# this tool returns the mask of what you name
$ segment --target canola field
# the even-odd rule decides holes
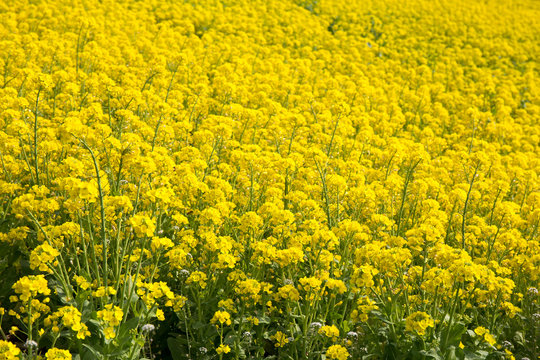
[[[129,360],[246,359],[288,360],[427,359],[437,360],[538,359],[540,354],[540,238],[540,2],[533,0],[143,0],[0,0],[0,360],[23,359]]]

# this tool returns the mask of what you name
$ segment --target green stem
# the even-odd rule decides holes
[[[92,149],[88,146],[84,140],[79,139],[84,147],[89,151],[92,158],[97,178],[100,205],[101,217],[101,234],[102,246],[103,248],[102,253],[104,268],[104,272],[103,277],[105,290],[108,286],[108,260],[107,256],[108,252],[108,245],[106,237],[105,211],[103,189],[102,190],[101,179],[99,169],[95,155]]]
[[[469,201],[476,175],[480,165],[480,161],[475,168],[475,170],[471,180],[468,192],[465,200],[462,218],[461,235],[462,233],[462,249],[465,249],[465,236],[466,218],[466,214]]]
[[[37,133],[38,127],[38,110],[39,98],[41,90],[41,87],[38,91],[36,98],[35,108],[34,113],[34,164],[36,175],[36,185],[40,185],[39,173],[38,164],[38,158],[37,151],[38,137]]]

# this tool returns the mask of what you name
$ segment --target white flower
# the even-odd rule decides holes
[[[26,340],[25,344],[23,345],[27,348],[37,348],[38,345],[36,341],[32,340]]]
[[[152,324],[144,324],[141,329],[143,333],[147,333],[152,332],[155,330],[155,326]]]
[[[189,276],[190,272],[188,270],[184,269],[183,269],[179,271],[181,276],[187,276],[185,277]]]

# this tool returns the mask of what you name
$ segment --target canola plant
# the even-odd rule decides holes
[[[540,90],[539,86],[540,4],[533,0],[271,0],[77,0],[1,0],[0,11],[0,359],[175,359],[537,359],[539,355],[540,201]]]

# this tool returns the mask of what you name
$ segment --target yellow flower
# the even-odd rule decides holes
[[[129,221],[130,224],[138,237],[149,237],[153,236],[155,231],[156,227],[154,220],[149,217],[145,215],[139,214],[135,214]]]
[[[277,331],[271,338],[275,340],[275,347],[284,347],[289,341],[288,337],[282,332],[281,331]]]
[[[51,265],[56,266],[57,262],[55,260],[56,257],[60,255],[60,252],[51,246],[47,242],[38,246],[31,252],[30,257],[30,268],[32,269],[39,268],[40,271],[49,271],[49,266]]]
[[[168,249],[173,247],[175,245],[174,244],[171,239],[158,237],[153,237],[151,243],[151,248],[153,252],[157,252],[159,250]]]
[[[224,324],[227,325],[231,325],[231,318],[229,313],[225,311],[216,311],[211,321],[212,324],[215,324],[219,322],[222,326]]]
[[[430,315],[424,312],[415,312],[407,317],[405,321],[406,329],[408,331],[414,332],[419,335],[424,336],[428,327],[433,327],[436,325]]]
[[[318,333],[322,335],[332,339],[332,341],[336,341],[339,337],[340,333],[338,328],[336,326],[332,325],[330,326],[326,325],[321,327],[318,331]]]
[[[174,300],[172,300],[172,305],[173,309],[175,312],[179,312],[184,306],[188,299],[187,298],[187,297],[179,295],[175,295]],[[169,305],[165,304],[167,305],[165,306],[171,306]]]
[[[75,274],[74,279],[79,287],[83,290],[87,290],[91,285],[92,284],[85,279],[85,278],[81,276],[76,275]]]
[[[92,295],[95,297],[103,297],[107,295],[114,295],[116,294],[116,290],[112,287],[109,287],[105,288],[104,286],[100,286],[102,287],[98,287],[94,292],[93,290]],[[83,283],[83,285],[86,285],[84,282]]]
[[[45,355],[46,360],[71,360],[72,356],[68,350],[63,350],[55,348],[51,348],[53,349],[49,349]]]
[[[247,279],[238,281],[235,288],[235,292],[245,301],[258,302],[261,297],[260,293],[262,289],[261,283],[254,279]]]
[[[281,298],[286,299],[287,299],[294,302],[299,300],[300,299],[300,295],[297,289],[292,285],[288,284],[283,286],[279,288],[278,293]]]
[[[326,351],[326,356],[328,359],[343,360],[347,360],[350,355],[346,348],[340,345],[331,345]]]
[[[491,334],[489,333],[485,333],[484,336],[484,340],[489,344],[492,346],[495,346],[496,342],[496,341],[495,337]]]
[[[4,340],[0,340],[0,359],[3,360],[14,360],[19,358],[20,351],[15,344],[12,343]]]
[[[104,334],[106,339],[114,339],[116,336],[116,331],[114,327],[105,327],[104,330]]]
[[[474,328],[474,331],[477,335],[482,336],[487,333],[489,333],[488,329],[485,328],[481,326]]]
[[[164,321],[165,319],[164,313],[163,310],[159,309],[157,309],[156,312],[156,318],[160,321]]]
[[[355,321],[361,320],[359,321],[366,322],[370,316],[368,314],[372,311],[378,309],[378,307],[373,300],[369,299],[369,298],[365,296],[360,298],[359,298],[357,302],[358,308],[351,312],[351,318]]]
[[[227,299],[225,300],[221,300],[218,302],[218,306],[227,310],[230,311],[234,312],[234,301],[231,299]]]
[[[206,286],[207,275],[204,273],[200,271],[195,271],[190,274],[190,275],[186,280],[186,284],[190,284],[194,283],[199,285],[203,290]]]
[[[18,280],[13,286],[15,293],[19,294],[19,298],[22,302],[26,302],[30,299],[38,295],[38,294],[49,295],[51,291],[48,287],[48,283],[44,276],[45,275],[29,275],[31,276],[26,276]]]
[[[327,279],[325,284],[328,289],[335,290],[338,294],[342,294],[346,292],[347,290],[347,286],[346,286],[344,281],[338,279],[334,279],[331,278]]]
[[[230,352],[231,350],[229,346],[221,344],[216,350],[217,353],[221,355],[222,354],[226,354]]]
[[[86,337],[91,335],[87,327],[81,320],[82,315],[79,310],[72,306],[66,306],[61,308],[46,318],[44,320],[44,326],[52,326],[54,332],[59,332],[59,321],[61,321],[64,326],[71,329],[72,331],[76,332],[76,337],[79,339],[85,339]]]
[[[259,319],[257,317],[249,316],[245,319],[250,322],[254,325],[256,326],[259,325]]]
[[[123,318],[123,312],[121,308],[112,304],[106,304],[104,309],[97,312],[97,317],[102,320],[107,324],[114,326],[118,326]]]

